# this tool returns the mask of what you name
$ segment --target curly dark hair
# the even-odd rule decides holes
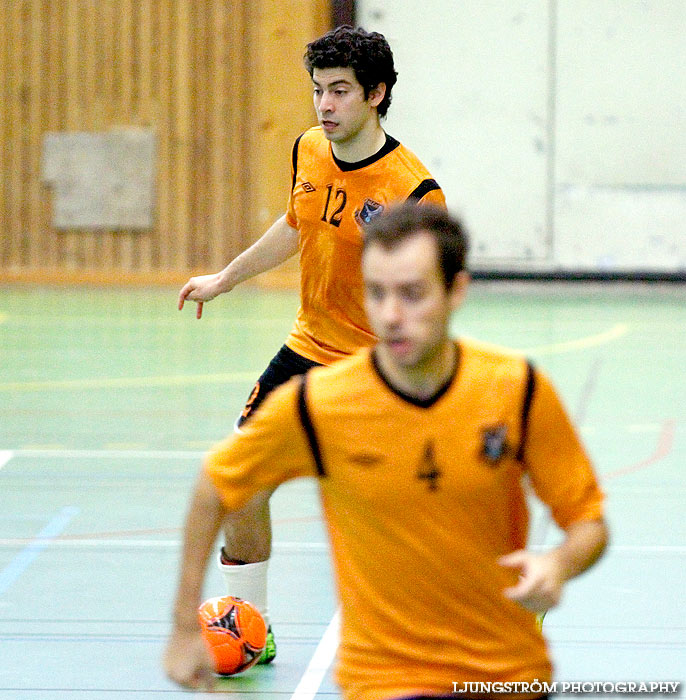
[[[311,77],[314,69],[335,68],[352,68],[358,81],[364,89],[365,99],[369,97],[370,92],[381,83],[385,83],[386,89],[384,98],[377,108],[378,116],[385,116],[391,101],[391,93],[397,79],[392,52],[388,43],[383,35],[377,32],[368,32],[361,28],[354,28],[349,25],[344,25],[332,30],[307,45],[304,60],[305,66]]]
[[[399,205],[395,205],[372,221],[364,230],[363,246],[365,250],[372,244],[377,243],[389,251],[409,237],[421,231],[426,231],[434,237],[438,248],[440,268],[446,288],[451,288],[458,273],[466,269],[469,241],[468,233],[462,221],[442,208],[430,204],[420,205],[413,202],[407,202]]]

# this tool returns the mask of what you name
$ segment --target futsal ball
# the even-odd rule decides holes
[[[254,605],[247,601],[234,597],[228,596],[212,598],[204,602],[198,610],[202,633],[204,639],[214,660],[216,673],[223,675],[231,675],[242,672],[256,664],[265,648],[267,630],[263,617]]]

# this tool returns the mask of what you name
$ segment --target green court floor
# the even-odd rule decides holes
[[[189,493],[205,449],[229,432],[254,382],[287,335],[297,306],[297,294],[242,288],[207,305],[199,322],[192,307],[176,311],[176,289],[111,289],[12,286],[0,288],[0,700],[123,700],[169,698],[181,692],[165,679],[159,661],[168,629],[182,521]],[[607,492],[613,545],[598,567],[568,586],[562,606],[548,614],[545,626],[560,681],[686,681],[686,517],[686,287],[675,285],[517,284],[475,283],[464,308],[453,319],[454,332],[522,350],[552,376],[584,438]],[[222,689],[233,698],[276,700],[338,699],[330,668],[336,612],[326,541],[314,485],[304,479],[285,485],[274,495],[274,552],[270,580],[271,605],[278,648],[277,662],[222,682]],[[531,546],[546,547],[559,537],[543,509],[535,504]],[[207,596],[224,593],[217,572],[209,571]],[[683,685],[674,697],[686,697]]]

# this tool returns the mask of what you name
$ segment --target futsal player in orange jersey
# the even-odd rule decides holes
[[[450,314],[463,303],[469,281],[464,262],[467,241],[461,224],[440,208],[403,206],[374,221],[367,232],[362,262],[367,314],[379,343],[329,367],[317,368],[273,391],[243,431],[214,448],[200,474],[185,527],[183,557],[172,632],[165,658],[167,672],[175,682],[192,687],[211,682],[211,669],[195,617],[210,549],[226,511],[235,512],[256,495],[269,495],[284,481],[304,476],[317,479],[330,540],[342,616],[336,676],[346,700],[395,700],[460,697],[454,690],[500,684],[478,697],[513,697],[527,683],[538,689],[552,682],[551,661],[535,615],[557,605],[566,582],[589,568],[601,556],[607,541],[602,495],[589,459],[549,379],[523,357],[469,340],[448,337]],[[566,535],[560,545],[543,553],[527,550],[528,513],[523,481],[527,479]],[[534,691],[518,697],[542,697]]]
[[[391,49],[382,35],[342,26],[308,45],[304,61],[313,81],[315,110],[320,124],[299,136],[292,150],[292,185],[286,213],[253,245],[218,273],[192,278],[179,292],[179,308],[187,301],[197,301],[197,317],[202,315],[203,304],[250,278],[274,267],[300,250],[301,302],[291,334],[257,383],[238,422],[239,428],[274,387],[318,364],[329,364],[376,340],[364,313],[360,258],[362,243],[361,228],[395,201],[409,201],[446,206],[443,192],[416,156],[384,131],[380,119],[386,115],[396,77]],[[225,542],[220,562],[229,594],[253,601],[270,624],[267,594],[267,570],[271,549],[271,532],[268,500],[248,503],[240,518],[230,517],[224,526]],[[270,662],[276,653],[272,630],[262,662]]]

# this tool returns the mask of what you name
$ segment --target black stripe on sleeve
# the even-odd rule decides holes
[[[525,443],[528,431],[529,415],[532,401],[535,389],[535,371],[531,362],[527,360],[527,372],[525,389],[521,417],[521,434],[519,448],[517,454],[517,459],[521,462],[524,458]]]
[[[298,153],[299,143],[301,139],[303,134],[302,134],[295,140],[292,152],[292,167],[293,171],[292,184],[292,189],[294,189],[296,183],[298,160]]]
[[[433,179],[426,179],[422,181],[408,197],[408,199],[417,202],[421,200],[428,192],[441,189],[437,182]]]
[[[298,392],[298,406],[299,416],[309,444],[316,466],[317,472],[319,476],[326,476],[318,440],[311,419],[307,405],[307,375],[302,375]]]

